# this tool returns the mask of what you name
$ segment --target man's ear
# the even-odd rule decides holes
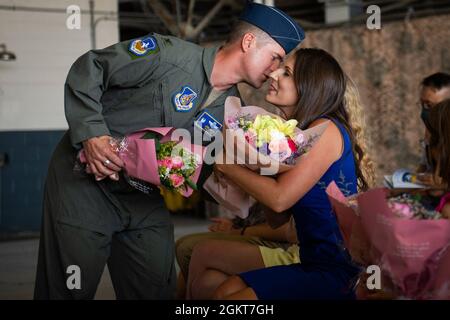
[[[249,32],[247,33],[245,33],[241,41],[241,48],[243,52],[247,52],[256,42],[256,37],[253,33]]]

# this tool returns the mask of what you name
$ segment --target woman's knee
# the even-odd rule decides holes
[[[211,299],[212,295],[217,287],[227,279],[227,275],[219,271],[212,269],[206,269],[204,272],[194,279],[192,283],[191,294],[193,299]]]
[[[233,275],[221,284],[215,291],[213,295],[213,299],[218,300],[222,300],[233,294],[242,290],[243,290],[248,287],[246,283],[238,276],[237,275]]]

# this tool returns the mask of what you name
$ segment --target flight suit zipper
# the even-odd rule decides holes
[[[162,126],[165,126],[165,113],[164,102],[163,89],[163,85],[161,82],[159,85],[159,96],[160,110],[161,122]]]

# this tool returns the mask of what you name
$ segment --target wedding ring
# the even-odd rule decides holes
[[[106,166],[110,164],[111,162],[111,161],[107,159],[107,160],[104,161],[104,166]]]

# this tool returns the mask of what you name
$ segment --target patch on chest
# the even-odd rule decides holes
[[[176,110],[178,112],[185,112],[191,110],[194,104],[194,101],[197,97],[198,96],[196,92],[188,86],[184,86],[181,91],[181,92],[175,94],[173,98],[173,102]]]
[[[222,129],[222,124],[207,112],[203,111],[197,118],[194,123],[195,126],[200,129],[207,134],[211,136],[213,136]]]

